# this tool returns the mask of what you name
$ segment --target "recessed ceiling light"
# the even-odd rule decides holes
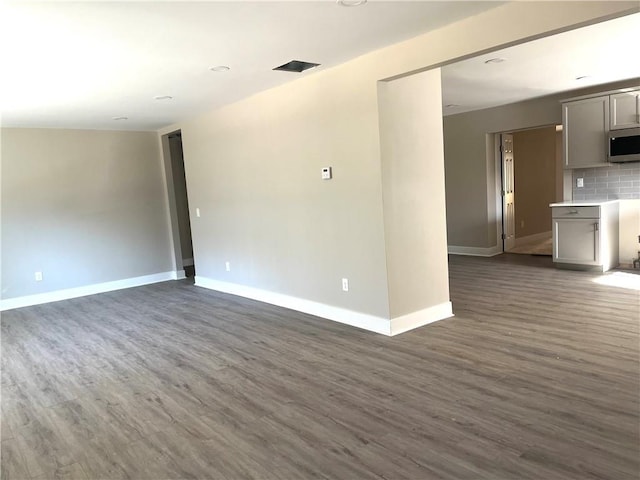
[[[336,4],[337,3],[342,6],[349,7],[354,7],[363,5],[367,3],[367,0],[336,0]]]
[[[497,57],[486,60],[484,63],[487,64],[492,64],[501,63],[505,61],[506,61],[506,59],[498,57]]]
[[[218,65],[220,66],[216,66],[210,67],[210,70],[216,72],[226,72],[230,70],[230,67],[223,65]]]
[[[117,121],[122,120],[128,120],[128,117],[126,116],[115,116],[117,117],[113,117],[113,120]]]
[[[342,6],[349,7],[361,6],[367,3],[367,0],[336,0],[336,4],[337,3]]]
[[[154,99],[157,100],[161,101],[162,100],[169,100],[173,99],[173,97],[169,95],[164,95],[160,96],[155,96]]]
[[[292,61],[272,69],[275,70],[280,71],[295,72],[300,73],[306,70],[317,67],[321,64],[296,60],[292,60]]]
[[[584,76],[579,76],[574,79],[577,80],[581,80],[586,79],[591,77],[588,75],[582,75]]]

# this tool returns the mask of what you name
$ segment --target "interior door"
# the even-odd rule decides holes
[[[513,136],[510,134],[501,134],[502,177],[503,215],[503,248],[505,252],[515,247],[515,214],[514,191],[514,167]]]

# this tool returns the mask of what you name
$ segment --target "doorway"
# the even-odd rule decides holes
[[[561,129],[553,125],[502,133],[498,134],[501,174],[501,190],[499,194],[502,200],[502,239],[504,252],[534,255],[552,255],[551,236],[551,211],[549,204],[563,200],[562,135]]]
[[[183,271],[186,278],[195,277],[195,266],[193,250],[188,198],[181,131],[177,130],[162,137],[165,165],[165,170],[167,181],[168,199],[172,230],[176,268],[179,274]]]

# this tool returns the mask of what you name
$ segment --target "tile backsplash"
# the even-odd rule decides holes
[[[623,199],[640,199],[640,162],[618,163],[607,167],[576,169],[572,170],[573,198],[574,201],[592,201]],[[577,188],[577,178],[583,178],[584,182],[584,188]]]

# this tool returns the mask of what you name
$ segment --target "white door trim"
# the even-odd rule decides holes
[[[515,161],[513,149],[513,135],[510,133],[500,133],[500,148],[502,167],[502,189],[501,193],[503,208],[503,248],[505,252],[515,247],[516,232],[515,231],[515,182],[514,165]]]

